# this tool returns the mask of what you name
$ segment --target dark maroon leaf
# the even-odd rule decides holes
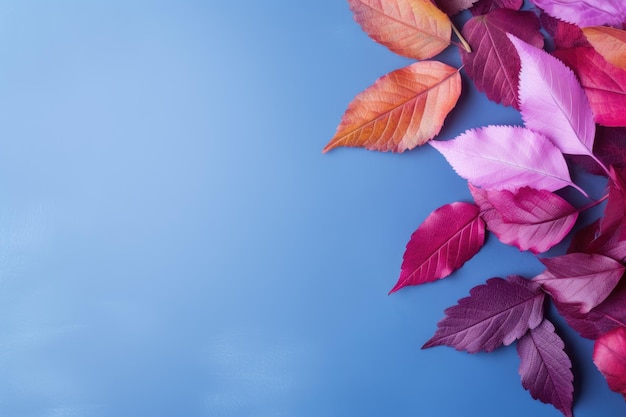
[[[460,51],[465,70],[468,75],[474,82],[477,88],[485,93],[490,100],[509,106],[519,108],[518,99],[518,89],[520,66],[520,60],[513,45],[506,34],[510,33],[530,44],[539,48],[543,48],[543,37],[539,30],[540,26],[537,16],[531,12],[498,8],[485,15],[473,17],[463,26],[462,33],[472,48],[472,52]]]
[[[539,326],[531,330],[518,341],[517,348],[521,363],[519,369],[523,387],[528,390],[533,398],[552,405],[568,417],[572,417],[573,389],[573,375],[571,369],[571,362],[564,349],[564,342],[555,332],[554,325],[545,318]]]
[[[593,361],[606,379],[610,389],[623,395],[626,401],[626,327],[619,327],[606,334],[603,335],[597,339],[594,346]]]
[[[470,296],[459,300],[457,305],[445,310],[446,317],[438,323],[438,328],[433,337],[424,344],[423,349],[441,345],[449,346],[459,350],[475,353],[479,351],[492,351],[502,345],[508,345],[526,333],[528,329],[536,327],[542,321],[544,295],[538,284],[519,276],[511,276],[506,280],[499,278],[491,278],[485,284],[473,288],[470,292]]]
[[[622,169],[626,168],[626,128],[620,127],[613,127],[597,126],[593,152],[605,166],[614,166],[615,168]],[[605,171],[594,161],[590,158],[585,156],[573,156],[568,156],[571,160],[579,165],[592,174],[606,176]]]
[[[588,46],[589,44],[581,29],[577,26],[573,24],[565,22],[542,12],[539,17],[542,26],[553,39],[555,48],[559,49],[564,48],[571,48],[579,46]]]
[[[436,0],[435,2],[438,7],[443,11],[450,16],[453,16],[464,10],[470,8],[478,0]]]
[[[469,203],[456,202],[451,204],[445,205],[432,212],[413,234],[406,247],[399,280],[390,292],[392,293],[407,285],[416,285],[440,279],[449,275],[477,253],[484,244],[485,232],[485,224],[479,216],[479,207]]]
[[[486,14],[491,11],[500,8],[505,8],[515,10],[519,10],[523,4],[523,0],[479,0],[470,10],[474,16]]]

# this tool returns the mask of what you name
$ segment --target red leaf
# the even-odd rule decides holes
[[[513,45],[506,34],[511,33],[523,40],[539,48],[543,48],[543,35],[539,32],[540,27],[538,19],[534,13],[526,11],[523,12],[500,8],[492,11],[486,15],[473,17],[465,24],[462,30],[463,35],[472,47],[472,51],[468,53],[465,49],[460,51],[463,63],[468,76],[472,79],[479,90],[484,92],[490,100],[519,109],[518,102],[518,87],[520,67],[520,60],[516,53]]]
[[[597,339],[594,346],[593,359],[594,362],[607,381],[610,389],[623,395],[626,401],[626,327],[619,327],[603,335]]]
[[[553,324],[546,319],[539,326],[529,332],[517,342],[517,350],[521,361],[519,369],[523,387],[528,390],[533,398],[552,405],[568,417],[572,417],[573,389],[573,375],[571,369],[571,362],[564,350],[564,344],[561,338],[556,334]]]
[[[515,10],[519,10],[523,4],[523,0],[479,0],[470,10],[474,16],[486,14],[491,11],[500,8],[505,8]]]
[[[438,54],[450,44],[451,30],[451,23],[448,16],[440,10],[429,0],[348,0],[355,19],[372,39],[384,45],[394,52],[407,57],[417,59],[428,59]]]
[[[484,244],[485,234],[485,223],[480,219],[478,206],[467,203],[458,202],[445,205],[432,212],[413,234],[406,247],[399,280],[390,292],[392,293],[407,285],[416,285],[437,280],[448,276],[476,254]]]
[[[588,46],[589,44],[582,31],[578,26],[563,21],[553,17],[542,11],[539,18],[542,25],[554,40],[554,45],[557,49],[564,48],[570,48],[578,46]]]
[[[626,126],[626,72],[610,64],[591,47],[577,47],[575,48],[557,50],[553,53],[576,73],[587,96],[593,112],[595,121],[600,124],[607,126]]]
[[[478,189],[470,184],[470,190],[476,203],[481,209],[481,215],[487,226],[503,243],[515,246],[521,250],[529,250],[534,253],[544,252],[560,242],[567,235],[574,225],[578,216],[578,211],[562,198],[552,192],[536,190],[528,187],[521,188],[515,193],[506,190],[500,191],[493,191]]]
[[[454,16],[460,12],[469,8],[479,0],[436,0],[437,6],[443,11],[450,16]]]
[[[486,284],[475,287],[470,291],[470,296],[459,300],[458,304],[445,310],[446,317],[438,323],[438,328],[434,336],[424,344],[423,349],[441,345],[449,346],[459,350],[475,353],[479,351],[492,351],[503,344],[508,345],[525,334],[530,329],[539,325],[543,317],[543,308],[544,294],[536,283],[518,276],[511,276],[506,280],[499,278],[489,279]]]
[[[563,304],[579,304],[581,313],[586,313],[606,299],[616,286],[626,269],[620,262],[602,255],[581,253],[572,253],[561,256],[540,260],[548,269],[533,279],[540,284],[554,299]]]
[[[626,31],[614,28],[602,26],[588,27],[582,29],[584,35],[597,52],[604,57],[606,61],[621,69],[626,70]]]
[[[436,61],[422,61],[392,72],[382,77],[371,86],[356,96],[345,112],[334,136],[322,151],[326,152],[340,146],[361,147],[373,150],[401,152],[423,144],[438,134],[446,117],[456,104],[461,92],[461,78],[457,69]]]

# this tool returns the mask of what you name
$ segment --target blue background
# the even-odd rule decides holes
[[[398,277],[404,246],[413,231],[435,207],[470,197],[465,184],[434,149],[427,146],[399,156],[345,148],[321,155],[350,99],[383,74],[410,63],[371,41],[354,22],[345,1],[324,0],[308,3],[290,1],[142,0],[5,0],[0,7],[0,415],[21,417],[174,416],[257,417],[306,416],[559,416],[559,411],[533,400],[521,387],[514,345],[489,354],[471,355],[442,347],[423,351],[419,348],[433,333],[444,309],[490,277],[517,274],[532,276],[543,269],[534,257],[489,238],[486,247],[451,278],[386,296]],[[610,391],[590,360],[592,342],[580,338],[557,321],[576,365],[576,417],[624,416],[624,400]],[[450,116],[441,137],[450,138],[470,127],[521,122],[517,112],[490,103],[466,81],[462,100]],[[458,65],[458,53],[451,49],[439,59]]]

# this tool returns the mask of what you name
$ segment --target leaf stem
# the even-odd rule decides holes
[[[606,166],[591,152],[589,154],[592,158],[602,169],[607,175],[610,179],[611,177],[611,176],[610,172]]]
[[[594,207],[598,205],[604,201],[608,199],[609,195],[607,194],[603,196],[603,197],[596,201],[594,201],[585,206],[582,207],[577,210],[580,212],[582,212]]]
[[[461,33],[456,27],[454,23],[452,21],[451,23],[452,29],[461,43],[463,48],[469,53],[472,53],[471,48],[470,46]]]

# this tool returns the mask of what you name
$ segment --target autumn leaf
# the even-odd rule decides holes
[[[474,185],[487,189],[500,190],[507,189],[513,191],[526,186],[540,190],[555,191],[567,186],[572,186],[581,191],[571,180],[565,159],[557,147],[545,136],[525,128],[506,126],[489,126],[479,129],[469,130],[452,140],[430,142],[447,160],[458,174]]]
[[[470,10],[474,16],[486,14],[493,10],[500,8],[504,8],[514,10],[519,10],[523,4],[523,0],[479,0]]]
[[[564,350],[565,345],[561,338],[557,335],[553,324],[545,318],[539,326],[531,330],[517,342],[517,350],[520,361],[519,371],[523,387],[530,393],[533,398],[552,405],[568,417],[572,417],[573,391],[573,374],[571,370],[571,361]]]
[[[479,0],[436,0],[435,2],[440,9],[450,16],[453,16],[469,8]]]
[[[580,253],[572,253],[564,255],[540,260],[547,269],[532,280],[537,282],[556,300],[562,304],[578,304],[581,313],[587,313],[606,299],[619,282],[626,269],[621,263],[604,255]]]
[[[619,327],[599,337],[595,342],[593,354],[593,361],[606,379],[610,389],[623,395],[626,401],[626,327]]]
[[[596,122],[606,126],[626,126],[626,71],[616,67],[609,63],[591,47],[578,47],[574,48],[556,50],[553,54],[571,68],[576,74],[588,98]]]
[[[593,151],[594,155],[606,166],[614,166],[615,168],[622,169],[626,168],[626,128],[620,127],[616,127],[596,126],[596,134]],[[570,156],[571,160],[592,174],[607,176],[607,173],[601,168],[599,164],[592,159],[584,156]]]
[[[476,204],[481,208],[481,216],[486,223],[488,229],[496,235],[503,243],[514,246],[523,251],[528,250],[534,253],[545,252],[560,242],[567,235],[574,225],[578,217],[578,211],[560,196],[544,190],[537,190],[527,187],[522,188],[515,192],[506,190],[498,191],[478,189],[470,184],[470,189]]]
[[[622,0],[561,0],[557,1],[551,0],[531,0],[535,5],[549,14],[554,17],[581,27],[602,25],[619,26],[626,20],[626,3]]]
[[[540,324],[543,318],[543,308],[544,294],[540,289],[539,285],[519,276],[511,276],[506,280],[499,278],[494,278],[487,280],[486,284],[475,287],[470,291],[470,296],[459,300],[457,305],[445,310],[446,317],[438,323],[438,328],[434,336],[424,344],[423,349],[441,345],[449,346],[459,350],[475,353],[479,351],[485,351],[489,352],[503,345],[509,345],[528,331]]]
[[[589,42],[594,48],[606,61],[619,68],[626,70],[626,31],[604,26],[584,27],[582,31]]]
[[[458,202],[443,206],[432,212],[413,234],[406,248],[401,269],[400,279],[390,292],[392,293],[407,285],[416,285],[436,280],[447,276],[460,267],[477,253],[484,244],[485,234],[485,226],[479,215],[479,209],[473,204]]]
[[[543,48],[543,36],[540,31],[539,21],[535,14],[527,11],[523,12],[500,8],[494,10],[483,16],[472,17],[463,27],[462,34],[472,47],[471,53],[460,49],[461,58],[466,72],[479,90],[484,92],[490,100],[508,106],[512,106],[518,109],[518,89],[520,62],[513,45],[507,36],[508,32],[539,48]]]
[[[392,72],[382,77],[371,86],[356,96],[349,105],[334,136],[324,149],[323,153],[341,146],[362,147],[373,150],[401,152],[423,144],[438,134],[446,117],[456,104],[461,92],[461,78],[457,69],[436,61],[421,61]]]
[[[371,38],[398,54],[419,60],[431,58],[445,49],[450,43],[452,26],[448,16],[440,10],[429,0],[348,0],[351,9],[357,22]]]
[[[581,28],[573,24],[565,22],[559,19],[555,18],[544,12],[540,12],[539,18],[542,26],[552,38],[556,49],[565,48],[570,48],[580,46],[590,46],[582,31]]]

